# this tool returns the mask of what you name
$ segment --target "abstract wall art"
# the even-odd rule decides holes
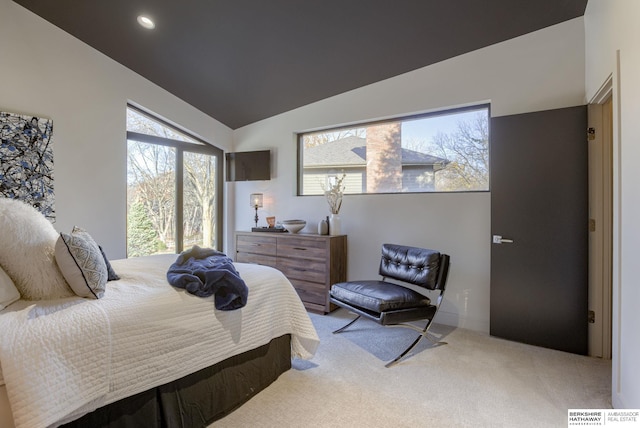
[[[53,128],[52,120],[28,115],[0,112],[0,197],[5,197],[23,200],[36,208],[52,222],[55,222],[55,207],[53,171],[53,152],[51,139]]]

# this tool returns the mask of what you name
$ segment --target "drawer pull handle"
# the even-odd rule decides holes
[[[293,247],[294,250],[306,251],[307,250],[306,248],[298,247]]]

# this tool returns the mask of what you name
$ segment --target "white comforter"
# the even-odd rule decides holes
[[[235,355],[267,343],[273,338],[288,334],[292,334],[292,355],[305,360],[312,357],[319,342],[317,334],[297,294],[287,279],[276,269],[250,264],[236,264],[236,268],[249,287],[248,303],[245,307],[232,311],[215,311],[213,298],[199,298],[167,284],[166,271],[177,255],[165,255],[112,261],[113,267],[122,280],[109,282],[104,298],[97,300],[73,298],[41,302],[18,301],[0,313],[0,362],[16,426],[33,428],[46,427],[71,420],[87,412],[120,399],[174,380]]]

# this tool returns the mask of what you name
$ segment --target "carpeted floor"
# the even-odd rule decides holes
[[[410,427],[567,427],[567,409],[594,409],[611,408],[611,362],[502,340],[478,332],[434,324],[431,331],[449,344],[434,346],[424,339],[405,360],[388,369],[383,364],[392,359],[416,337],[417,333],[409,329],[383,328],[367,320],[360,320],[343,333],[334,335],[330,332],[344,325],[353,316],[341,309],[324,316],[310,314],[321,340],[317,353],[311,361],[294,360],[293,367],[270,386],[227,417],[213,424],[212,428],[235,427]]]

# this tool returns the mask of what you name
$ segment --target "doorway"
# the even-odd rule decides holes
[[[612,83],[610,78],[588,106],[589,185],[589,343],[588,356],[611,359],[612,351],[612,273],[613,229],[613,118]]]

